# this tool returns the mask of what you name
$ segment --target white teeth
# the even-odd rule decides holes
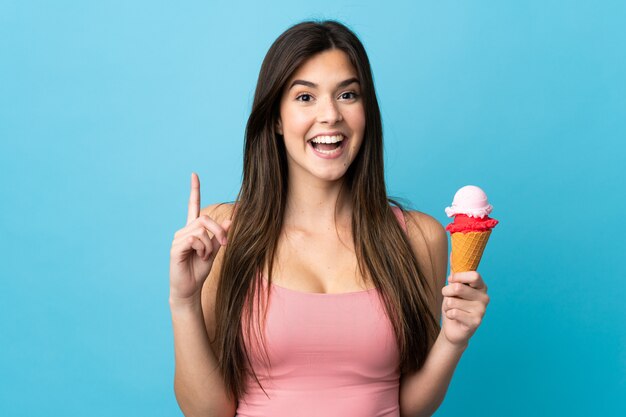
[[[319,143],[327,143],[327,144],[340,142],[344,139],[342,135],[338,135],[336,136],[319,136],[311,140],[312,142]]]

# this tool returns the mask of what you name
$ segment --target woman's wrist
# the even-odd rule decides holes
[[[446,337],[443,328],[440,332],[438,338],[444,348],[454,353],[463,353],[467,348],[469,344],[469,340],[461,343],[456,342],[456,343],[452,342]]]
[[[187,298],[180,298],[170,295],[169,300],[170,309],[174,312],[182,312],[180,313],[189,312],[195,312],[202,308],[201,305],[201,300],[199,296],[195,296]]]

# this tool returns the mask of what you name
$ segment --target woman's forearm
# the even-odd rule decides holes
[[[178,404],[186,417],[232,417],[235,413],[235,405],[233,400],[228,398],[217,365],[217,360],[211,348],[203,317],[201,303],[182,306],[176,305],[170,301],[173,326],[175,355],[175,375],[174,388]]]
[[[431,416],[442,403],[457,365],[467,345],[463,346],[457,346],[449,343],[441,331],[430,351],[422,368],[416,373],[403,376],[401,381],[400,392],[400,408],[402,417],[414,417]]]

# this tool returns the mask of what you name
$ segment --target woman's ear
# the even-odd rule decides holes
[[[275,129],[276,127],[276,132],[281,135],[283,135],[282,124],[280,118],[278,118],[276,124]]]

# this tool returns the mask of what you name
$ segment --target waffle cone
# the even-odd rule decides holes
[[[452,248],[451,268],[453,272],[476,271],[491,233],[491,230],[479,232],[469,232],[465,233],[457,232],[451,234]]]

